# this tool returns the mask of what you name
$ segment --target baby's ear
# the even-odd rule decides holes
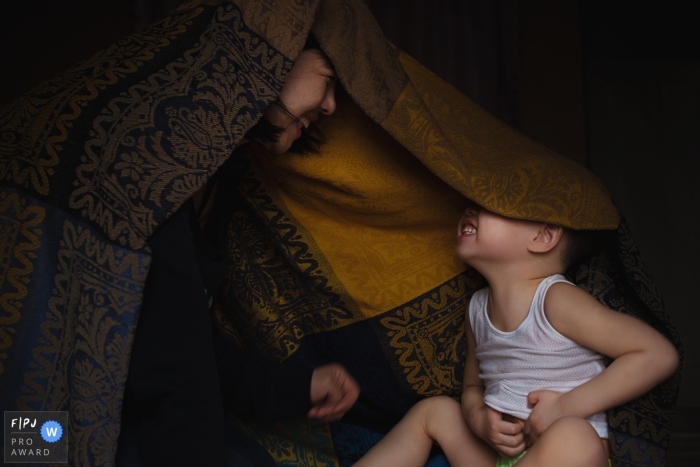
[[[554,224],[544,223],[537,229],[535,237],[530,242],[528,246],[528,251],[535,253],[544,253],[550,251],[558,244],[562,237],[564,231],[563,227]]]

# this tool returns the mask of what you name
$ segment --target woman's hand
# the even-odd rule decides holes
[[[342,365],[335,363],[331,363],[315,369],[312,375],[310,393],[311,401],[313,406],[306,416],[322,421],[333,421],[341,419],[357,400],[360,392],[359,385]]]

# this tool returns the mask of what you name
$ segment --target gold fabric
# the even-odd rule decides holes
[[[339,102],[337,118],[328,119],[321,129],[328,141],[319,155],[303,156],[287,155],[262,166],[262,173],[271,178],[286,213],[306,229],[342,286],[357,305],[361,318],[372,317],[398,306],[452,278],[465,270],[465,265],[457,260],[454,255],[457,220],[465,203],[463,196],[429,173],[419,161],[368,117],[350,99]]]
[[[402,53],[400,61],[410,80],[382,126],[416,156],[427,167],[459,192],[493,212],[509,217],[553,223],[574,229],[601,230],[615,229],[619,223],[619,215],[603,185],[596,177],[580,165],[541,146],[496,119],[407,55]]]

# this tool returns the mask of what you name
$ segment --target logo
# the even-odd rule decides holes
[[[50,443],[54,443],[58,441],[62,436],[63,431],[60,424],[54,420],[51,420],[44,423],[41,428],[40,433],[42,437],[46,442]]]
[[[67,438],[64,434],[68,419],[67,412],[48,412],[17,411],[4,413],[4,463],[67,463]]]

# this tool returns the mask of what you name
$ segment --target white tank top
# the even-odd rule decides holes
[[[496,410],[526,420],[532,410],[527,407],[527,396],[530,391],[545,389],[565,393],[593,378],[605,369],[603,356],[567,338],[554,329],[545,317],[544,308],[545,295],[549,287],[556,282],[569,282],[561,275],[557,274],[544,279],[537,288],[528,315],[514,332],[502,332],[493,326],[487,314],[488,288],[479,290],[473,295],[469,307],[469,317],[476,344],[476,354],[481,372],[479,376],[485,383],[485,403]],[[606,414],[602,412],[587,418],[601,438],[608,438],[608,428]]]

